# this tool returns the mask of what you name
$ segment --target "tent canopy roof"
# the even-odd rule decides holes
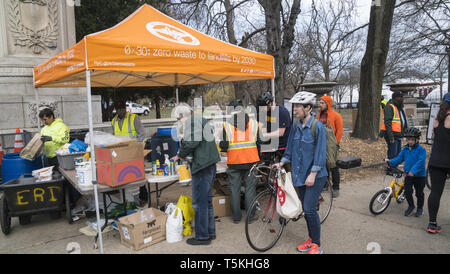
[[[123,21],[112,28],[96,33],[87,36],[74,46],[50,59],[45,63],[34,68],[34,87],[86,87],[86,81],[85,70],[91,70],[91,86],[96,87],[172,86],[195,85],[209,83],[267,79],[274,79],[274,65],[273,56],[252,51],[221,41],[201,33],[167,16],[150,6],[145,4]]]

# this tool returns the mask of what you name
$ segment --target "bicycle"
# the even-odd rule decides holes
[[[386,171],[385,181],[387,176],[392,176],[393,178],[389,186],[377,192],[371,199],[369,206],[370,212],[375,215],[378,215],[382,213],[389,207],[391,199],[394,198],[396,199],[397,203],[402,203],[406,198],[404,194],[404,179],[406,174],[402,171],[397,168],[392,166],[388,164]]]
[[[276,205],[278,190],[278,180],[277,169],[267,166],[263,162],[253,166],[250,173],[258,177],[263,176],[267,176],[267,188],[256,196],[248,211],[245,226],[246,237],[249,244],[254,250],[261,252],[271,249],[277,242],[281,236],[284,228],[291,220],[295,222],[304,217],[303,211],[297,218],[290,219],[286,219],[278,215],[276,209]],[[322,224],[327,218],[331,210],[332,204],[332,188],[328,180],[323,190],[317,206],[317,210]]]

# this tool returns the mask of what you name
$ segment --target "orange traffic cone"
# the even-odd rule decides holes
[[[16,134],[15,137],[14,149],[14,153],[18,153],[22,151],[24,148],[24,144],[23,135],[19,134]],[[16,130],[16,133],[20,133],[20,129],[18,127]]]
[[[0,145],[0,165],[1,167],[2,160],[4,153],[1,142]]]

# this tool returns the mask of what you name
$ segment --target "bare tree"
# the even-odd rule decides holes
[[[335,81],[339,79],[340,73],[353,63],[360,52],[361,40],[361,33],[351,31],[355,28],[356,5],[354,0],[322,1],[317,2],[313,0],[311,7],[310,21],[303,24],[303,34],[306,38],[301,47],[305,55],[310,57],[316,64],[315,70],[321,81]]]
[[[362,60],[361,66],[361,70],[358,113],[353,136],[362,139],[377,139],[379,132],[379,103],[380,101],[386,61],[389,49],[390,36],[396,0],[374,0],[372,3],[367,41],[366,52]]]
[[[273,55],[275,59],[275,78],[276,100],[278,103],[282,103],[285,96],[286,88],[286,67],[289,63],[290,53],[293,45],[295,28],[298,16],[301,11],[300,8],[301,1],[299,0],[288,1],[276,0],[257,0],[264,9],[266,28],[267,53]],[[288,2],[293,2],[290,6]]]

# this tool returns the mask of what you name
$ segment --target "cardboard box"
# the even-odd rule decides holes
[[[43,147],[44,144],[41,140],[41,135],[38,133],[34,135],[34,136],[24,149],[22,150],[19,157],[30,161],[34,161],[41,151]]]
[[[118,226],[121,237],[121,243],[126,246],[132,248],[136,251],[152,245],[165,240],[166,238],[166,227],[167,215],[164,213],[154,208],[148,208],[143,210],[144,214],[153,214],[154,218],[144,222],[141,222],[141,214],[139,212],[123,217],[119,219]]]
[[[222,195],[220,196],[214,196],[212,200],[214,212],[214,216],[217,217],[231,216],[232,214],[230,200],[230,196]]]
[[[213,191],[213,196],[212,200],[214,212],[214,216],[217,217],[231,216],[232,214],[230,200],[230,195],[231,193],[228,187],[222,182],[218,180],[217,179],[214,183],[212,193]]]
[[[135,140],[123,142],[100,148],[96,146],[96,154],[98,183],[114,187],[128,183],[134,182],[140,180],[145,179],[144,164],[144,144]]]

